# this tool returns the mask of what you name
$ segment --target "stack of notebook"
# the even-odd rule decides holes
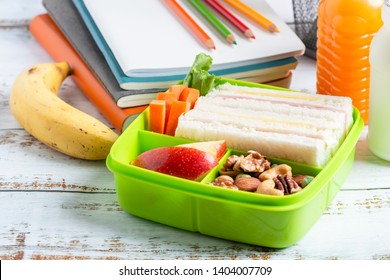
[[[191,66],[196,55],[201,52],[208,53],[213,59],[213,65],[210,72],[219,76],[271,84],[288,88],[291,80],[291,72],[297,65],[297,56],[304,54],[304,45],[292,31],[263,0],[248,0],[242,1],[254,8],[262,10],[262,14],[272,19],[280,31],[273,33],[267,32],[247,21],[256,39],[249,39],[236,33],[236,45],[228,45],[222,38],[215,36],[215,50],[205,49],[193,36],[189,31],[175,16],[164,1],[150,0],[136,1],[118,0],[42,0],[47,13],[35,17],[30,24],[30,31],[37,40],[56,61],[68,61],[74,70],[72,77],[81,90],[119,132],[123,131],[134,118],[143,111],[156,94],[183,79]],[[199,24],[209,34],[214,35],[213,31],[185,1],[177,1]]]

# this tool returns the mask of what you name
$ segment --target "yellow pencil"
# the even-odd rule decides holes
[[[242,2],[238,0],[225,0],[226,4],[227,3],[258,24],[266,29],[271,32],[279,32],[279,30],[274,23],[269,20],[258,12],[248,6]]]

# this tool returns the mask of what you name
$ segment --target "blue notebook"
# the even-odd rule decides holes
[[[121,88],[126,89],[163,88],[184,79],[198,52],[209,52],[196,42],[172,15],[162,1],[146,0],[136,2],[124,0],[73,0],[76,8],[106,60]],[[246,38],[238,38],[238,45],[233,47],[224,45],[221,40],[215,51],[209,53],[213,58],[213,65],[210,72],[219,76],[240,79],[274,73],[275,79],[282,78],[288,70],[295,68],[297,61],[295,57],[304,54],[304,45],[291,29],[281,20],[274,13],[263,1],[247,1],[256,3],[260,2],[262,6],[268,7],[263,11],[271,11],[276,23],[281,31],[280,34],[271,34],[257,28],[256,39],[251,41]],[[154,41],[154,45],[145,38],[149,36],[142,36],[144,31],[151,28],[156,31],[150,36],[156,36],[161,33],[165,33],[165,40],[161,41],[156,38],[149,39]],[[166,39],[168,27],[172,30],[176,44],[170,43],[173,39]],[[279,49],[269,45],[272,41],[278,42]],[[246,51],[249,47],[253,51],[249,56]],[[288,45],[281,38],[289,39]],[[172,45],[179,49],[171,51]],[[229,54],[222,57],[223,51]],[[260,55],[261,51],[267,55]],[[142,15],[135,18],[138,13]],[[143,25],[138,21],[143,20]]]

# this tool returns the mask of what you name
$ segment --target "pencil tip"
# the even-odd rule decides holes
[[[244,34],[247,38],[250,38],[255,39],[255,37],[253,33],[250,29],[247,29]]]
[[[214,42],[210,39],[205,42],[205,43],[207,47],[207,48],[212,49],[216,49]]]
[[[278,28],[276,27],[277,26],[273,24],[269,26],[269,31],[272,32],[280,32]]]
[[[236,44],[236,41],[234,36],[233,35],[229,35],[226,39],[229,44]]]

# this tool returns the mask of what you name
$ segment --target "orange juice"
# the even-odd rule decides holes
[[[321,94],[344,96],[348,96],[352,98],[353,104],[360,112],[362,118],[367,125],[368,121],[370,77],[369,48],[373,37],[382,25],[381,12],[383,0],[321,0],[318,8],[317,55],[317,92]]]

